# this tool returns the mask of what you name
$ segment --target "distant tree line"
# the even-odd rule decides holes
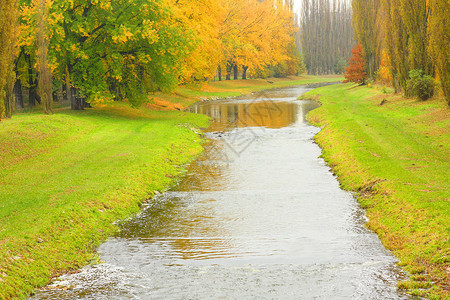
[[[82,109],[89,103],[125,100],[136,106],[147,100],[149,91],[169,91],[183,83],[209,80],[216,76],[221,79],[256,77],[295,75],[302,71],[302,60],[295,43],[295,27],[292,1],[274,0],[205,0],[199,1],[179,0],[1,0],[0,8],[0,118],[11,116],[15,107],[34,106],[39,102],[46,113],[52,113],[51,104],[55,101],[68,100],[74,110]]]
[[[353,25],[356,38],[362,46],[366,64],[366,68],[369,78],[390,81],[397,92],[403,91],[407,94],[413,94],[417,88],[424,89],[433,89],[433,78],[437,79],[450,106],[450,58],[449,45],[450,25],[449,21],[450,7],[448,0],[353,0],[352,4],[353,10]]]
[[[352,18],[351,4],[346,0],[337,0],[333,1],[327,0],[301,0],[301,4],[299,13],[300,35],[302,53],[304,58],[304,62],[309,74],[326,74],[343,73],[354,42],[351,22]]]

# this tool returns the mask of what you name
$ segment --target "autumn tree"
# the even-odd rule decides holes
[[[227,78],[237,78],[240,70],[245,79],[248,72],[253,76],[260,74],[282,75],[296,74],[301,68],[302,59],[295,44],[295,27],[292,9],[294,1],[228,0],[206,0],[198,1],[176,0],[75,0],[71,1],[55,0],[21,0],[19,52],[14,65],[17,76],[16,89],[18,105],[23,106],[23,102],[20,98],[22,88],[28,88],[28,104],[42,103],[46,112],[50,112],[51,95],[61,99],[63,90],[73,109],[83,109],[85,103],[125,100],[135,106],[146,100],[148,91],[168,91],[181,84],[193,81],[205,81],[214,76],[217,69],[227,71]]]
[[[0,122],[3,116],[11,117],[14,105],[12,96],[14,83],[13,64],[16,52],[16,43],[15,43],[17,32],[17,20],[18,4],[17,0],[2,0],[0,3],[0,76]]]
[[[423,76],[438,78],[445,95],[448,100],[450,87],[449,76],[449,53],[448,49],[450,28],[447,21],[449,12],[448,1],[442,0],[425,1],[421,0],[384,0],[380,1],[370,0],[353,0],[353,25],[358,42],[362,44],[368,64],[369,77],[376,73],[380,67],[382,73],[386,74],[386,69],[390,68],[392,84],[396,92],[405,91],[411,79],[410,75],[412,71],[423,71]],[[387,58],[387,65],[382,65],[380,59],[384,52]]]
[[[37,54],[38,82],[38,92],[42,101],[45,113],[48,114],[52,112],[51,106],[52,102],[52,77],[48,59],[49,42],[48,33],[48,9],[49,3],[45,0],[38,0],[37,5],[37,49]]]
[[[366,66],[363,53],[363,48],[361,44],[358,44],[351,50],[352,56],[349,60],[349,66],[345,70],[344,78],[345,77],[344,82],[353,82],[361,84],[364,84],[365,80],[367,79]]]
[[[380,4],[378,0],[352,0],[352,12],[353,10],[352,23],[357,41],[362,45],[364,52],[364,56],[367,63],[367,73],[369,78],[374,78],[375,74],[379,67],[381,59],[380,39],[381,29],[379,25]]]
[[[219,37],[221,26],[224,20],[225,14],[224,1],[212,0],[197,1],[181,0],[166,0],[166,4],[174,14],[173,19],[177,26],[183,27],[183,31],[190,32],[191,39],[189,42],[193,44],[194,48],[185,59],[181,72],[181,79],[182,83],[193,81],[202,80],[214,77],[217,66],[222,59],[222,42]]]
[[[68,94],[74,94],[72,101],[72,109],[83,109],[83,98],[90,102],[104,101],[108,99],[125,99],[134,105],[138,105],[146,99],[146,92],[150,91],[171,89],[178,85],[183,62],[189,52],[189,41],[192,35],[176,25],[170,10],[164,8],[162,3],[153,0],[89,1],[61,1],[54,13],[55,23],[51,45],[51,52],[54,59],[58,63],[55,73],[56,77],[66,81]]]
[[[428,23],[429,41],[429,51],[430,55],[433,59],[433,63],[436,69],[441,86],[448,103],[450,106],[450,76],[449,72],[450,68],[450,51],[449,47],[450,35],[450,23],[447,21],[450,14],[450,7],[447,0],[434,0],[430,2],[430,9],[429,7],[430,14]]]
[[[243,1],[237,0],[226,0],[226,14],[221,29],[220,36],[222,41],[223,59],[219,69],[225,70],[227,79],[231,78],[232,72],[236,80],[238,74],[238,70],[242,67],[243,73],[243,78],[246,78],[249,69],[253,76],[266,72],[271,67],[283,62],[287,63],[291,58],[294,59],[289,52],[289,45],[294,45],[295,42],[294,37],[295,27],[293,23],[293,15],[289,8],[281,1],[269,1],[247,0]]]

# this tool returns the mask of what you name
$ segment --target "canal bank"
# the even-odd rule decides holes
[[[427,296],[433,299],[446,299],[449,295],[449,270],[450,185],[450,178],[448,174],[450,167],[450,111],[445,101],[437,98],[422,103],[414,99],[406,99],[398,95],[384,93],[380,90],[347,84],[327,87],[314,90],[301,97],[305,99],[315,99],[322,104],[321,108],[311,112],[308,117],[312,123],[323,128],[314,140],[323,148],[323,157],[332,168],[344,189],[357,192],[359,202],[366,209],[369,220],[368,226],[378,234],[386,247],[392,250],[404,268],[412,275],[410,280],[399,283],[399,288],[408,290],[411,294]]]
[[[211,140],[202,156],[188,168],[187,174],[177,187],[154,198],[137,217],[120,223],[121,231],[98,248],[103,264],[83,268],[80,273],[60,277],[57,281],[32,299],[94,298],[99,297],[123,299],[148,297],[154,299],[211,299],[220,297],[230,299],[308,299],[316,297],[330,299],[409,299],[397,289],[397,281],[404,276],[396,266],[396,258],[383,247],[377,236],[365,227],[365,215],[351,194],[340,189],[339,184],[324,161],[319,158],[321,150],[311,139],[320,130],[306,123],[305,115],[318,105],[311,101],[295,101],[296,97],[309,89],[302,87],[268,91],[243,98],[198,104],[193,110],[207,115],[214,121],[206,134]]]

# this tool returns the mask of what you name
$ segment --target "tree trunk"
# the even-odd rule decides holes
[[[68,100],[67,86],[67,82],[64,82],[62,85],[62,99],[64,100]]]
[[[15,102],[16,108],[24,108],[23,96],[22,89],[22,85],[20,79],[19,79],[15,82],[14,86]]]
[[[77,91],[74,87],[70,87],[70,91],[71,107],[72,110],[82,110],[84,109],[83,104],[83,99],[77,95]]]
[[[28,83],[29,87],[28,94],[28,103],[30,107],[32,107],[36,106],[36,87],[33,78],[33,71],[32,66],[31,57],[29,54],[25,54],[28,66]]]
[[[222,81],[222,72],[220,64],[218,67],[218,77],[219,81]]]
[[[15,106],[14,93],[14,89],[15,75],[8,77],[7,84],[5,88],[6,93],[5,104],[5,117],[10,118],[11,118],[14,111]]]
[[[232,64],[228,62],[226,68],[226,80],[231,80],[231,76]]]
[[[55,95],[55,101],[62,101],[64,100],[63,95],[63,85],[59,85],[59,86],[58,90],[55,93],[56,97]]]
[[[244,64],[243,68],[242,79],[245,80],[247,79],[247,74],[248,66],[245,66]]]
[[[234,65],[233,63],[234,78],[234,80],[237,80],[238,78],[238,67],[236,63]]]
[[[39,0],[39,7],[37,25],[38,38],[37,39],[37,49],[38,47],[37,56],[38,82],[38,91],[39,95],[42,100],[43,108],[45,114],[51,114],[52,112],[53,88],[51,72],[48,61],[49,40],[47,35],[48,7],[44,0]]]

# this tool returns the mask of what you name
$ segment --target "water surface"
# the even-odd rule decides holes
[[[103,264],[83,268],[80,273],[63,277],[48,290],[39,292],[34,298],[39,299],[409,299],[397,292],[396,285],[401,275],[395,264],[396,260],[382,245],[376,235],[365,228],[365,215],[351,194],[340,189],[339,184],[320,157],[321,151],[311,138],[320,130],[306,123],[305,114],[318,106],[315,102],[294,100],[308,87],[296,87],[271,91],[231,100],[201,103],[191,108],[193,112],[208,114],[214,121],[206,135],[211,139],[203,156],[190,165],[188,174],[175,189],[159,195],[136,217],[124,223],[119,234],[99,247]]]

